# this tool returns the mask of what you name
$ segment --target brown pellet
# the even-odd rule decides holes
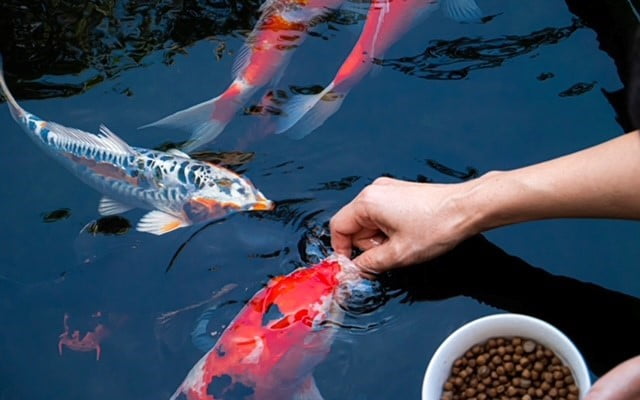
[[[530,353],[535,350],[536,346],[536,343],[531,340],[528,340],[523,343],[523,349],[526,353]]]
[[[441,400],[578,400],[580,393],[570,370],[552,351],[530,339],[517,337],[497,337],[472,346],[454,361],[449,378],[444,382]]]

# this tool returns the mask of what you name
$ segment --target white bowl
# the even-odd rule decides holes
[[[475,344],[484,342],[493,337],[508,337],[517,336],[531,339],[553,351],[571,370],[577,385],[580,390],[580,399],[584,398],[591,385],[589,373],[585,362],[576,347],[563,333],[553,326],[539,319],[524,315],[516,314],[497,314],[478,319],[466,324],[451,334],[439,347],[433,356],[427,368],[424,378],[422,389],[422,400],[440,400],[445,382],[450,375],[453,362],[461,356]]]

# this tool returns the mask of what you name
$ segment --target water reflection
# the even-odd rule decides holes
[[[441,80],[457,80],[466,78],[473,71],[483,69],[499,67],[512,58],[518,57],[529,54],[543,46],[553,45],[565,40],[578,30],[584,27],[583,23],[578,19],[574,19],[569,26],[557,28],[552,27],[543,29],[524,35],[507,35],[497,38],[473,38],[463,37],[453,40],[434,40],[421,54],[393,59],[380,59],[375,61],[376,64],[413,76],[424,79]]]

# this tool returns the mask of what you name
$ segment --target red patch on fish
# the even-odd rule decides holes
[[[223,333],[216,344],[194,367],[171,399],[184,395],[189,400],[212,400],[230,398],[275,399],[283,400],[318,393],[312,375],[314,367],[321,362],[329,352],[335,329],[324,322],[341,317],[342,311],[335,301],[345,277],[343,264],[348,260],[332,257],[312,267],[295,270],[288,275],[274,278],[249,301]]]

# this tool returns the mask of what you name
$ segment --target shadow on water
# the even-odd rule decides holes
[[[431,262],[390,273],[382,278],[383,285],[389,290],[402,290],[404,294],[403,302],[442,300],[458,296],[466,296],[499,309],[531,315],[552,323],[571,338],[585,357],[588,365],[599,376],[622,361],[640,353],[640,342],[636,339],[640,333],[640,299],[568,277],[554,275],[542,269],[530,265],[520,258],[510,255],[481,236],[477,236],[464,242],[447,254]]]
[[[504,63],[513,58],[529,54],[543,46],[556,44],[568,38],[579,29],[585,27],[579,19],[574,19],[571,25],[559,28],[547,28],[524,35],[505,35],[501,37],[488,39],[482,38],[470,38],[464,37],[453,40],[435,40],[420,54],[415,56],[392,59],[382,59],[373,61],[378,65],[391,68],[402,73],[424,79],[439,80],[457,80],[466,78],[472,71],[483,69],[500,67]]]

